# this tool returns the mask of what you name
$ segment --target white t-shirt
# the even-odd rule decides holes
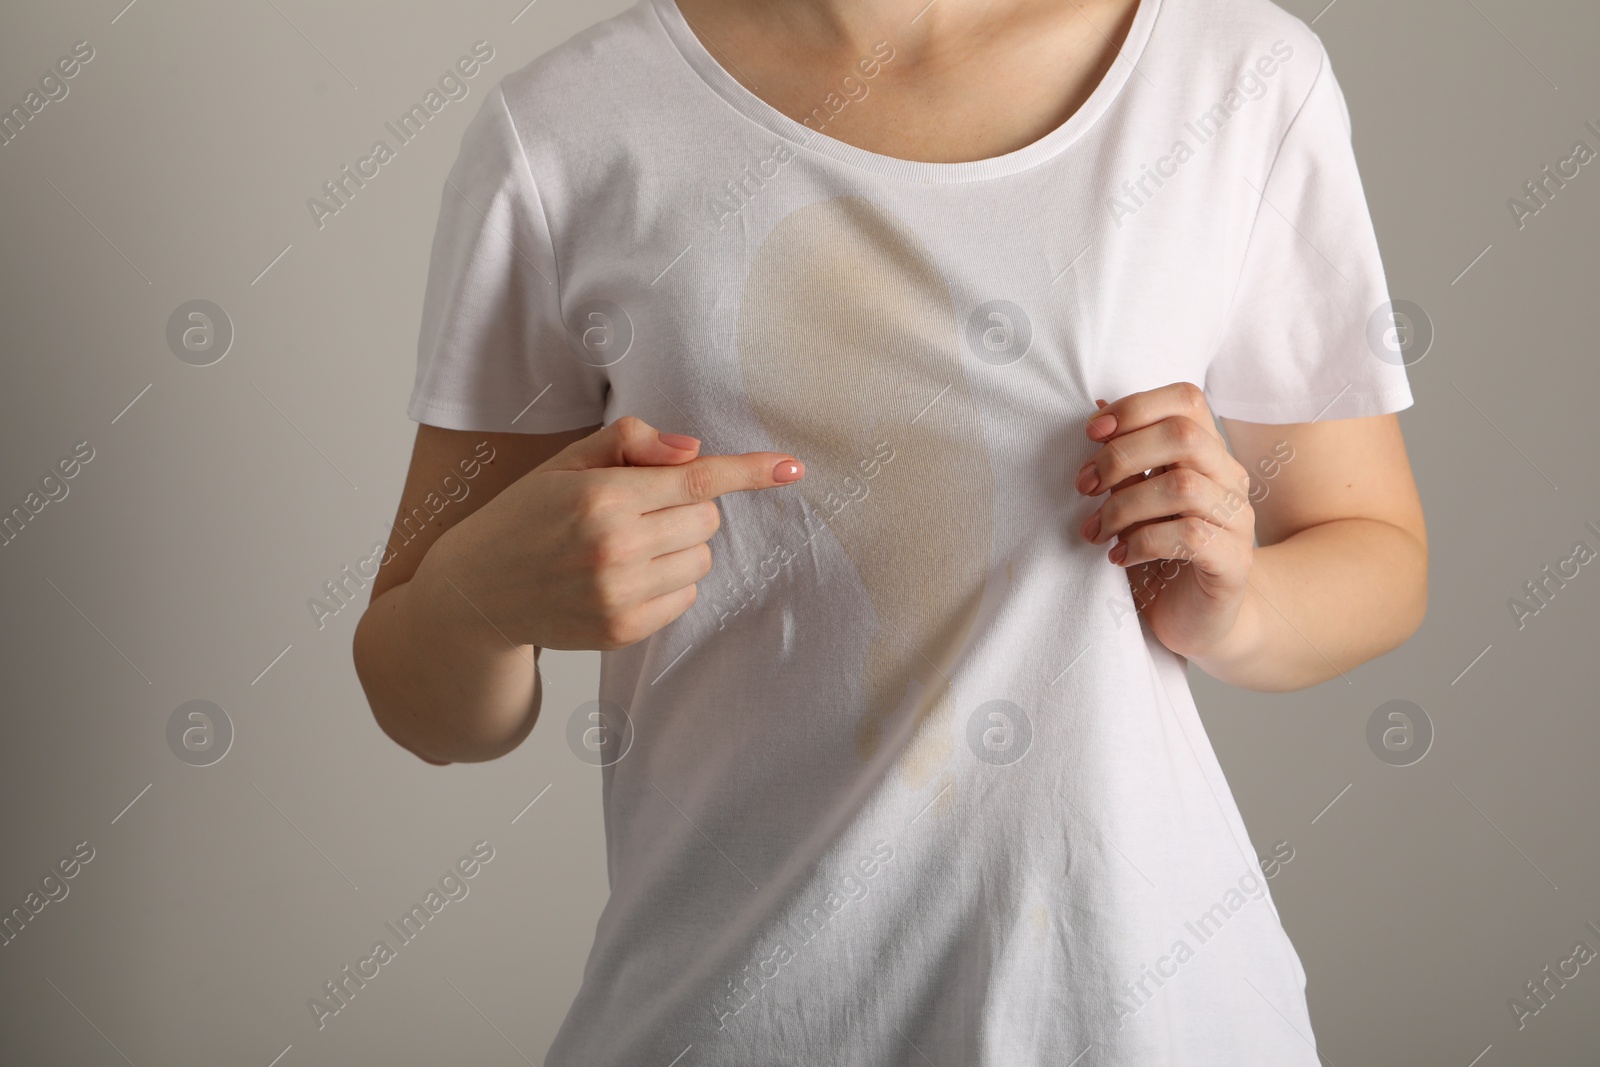
[[[611,890],[576,999],[545,1061],[551,1067],[791,1064],[1128,1067],[1317,1064],[1300,966],[1189,693],[1185,661],[1159,644],[1137,614],[1125,571],[1076,531],[1098,502],[1073,490],[1095,402],[1185,379],[1203,385],[1216,414],[1266,424],[1393,413],[1412,403],[1404,368],[1368,343],[1387,285],[1352,151],[1347,107],[1318,36],[1267,0],[1144,0],[1113,70],[1073,118],[1029,147],[981,162],[909,163],[846,145],[826,133],[834,111],[871,106],[873,79],[894,62],[897,31],[819,97],[813,120],[793,122],[738,84],[699,42],[671,0],[643,0],[506,76],[479,108],[445,188],[427,289],[411,418],[444,428],[549,433],[633,416],[704,440],[704,453],[783,450],[808,466],[797,486],[724,496],[712,570],[688,612],[640,644],[604,654],[598,708],[544,707],[542,728],[599,745]]]

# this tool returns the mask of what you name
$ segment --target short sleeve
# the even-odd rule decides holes
[[[460,150],[444,185],[422,309],[415,380],[407,411],[412,420],[448,429],[548,433],[603,423],[607,381],[603,371],[575,356],[568,347],[561,315],[558,269],[546,215],[500,85],[493,88],[464,133]]]
[[[1286,132],[1266,178],[1248,177],[1261,195],[1249,194],[1257,207],[1236,290],[1206,375],[1205,392],[1215,415],[1259,423],[1284,423],[1379,415],[1410,407],[1413,398],[1400,354],[1393,349],[1386,278],[1354,154],[1347,105],[1324,50],[1320,68],[1305,99]]]

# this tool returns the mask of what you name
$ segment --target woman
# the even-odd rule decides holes
[[[477,113],[444,192],[409,415],[421,423],[393,543],[356,636],[356,665],[379,724],[429,763],[492,760],[520,744],[539,714],[538,648],[603,650],[600,699],[550,723],[602,770],[611,892],[578,993],[546,1064],[804,1063],[984,1065],[1317,1064],[1304,978],[1187,688],[1185,662],[1248,689],[1291,690],[1322,682],[1402,643],[1425,613],[1425,528],[1394,413],[1412,402],[1402,362],[1367,336],[1386,313],[1385,277],[1351,149],[1348,111],[1319,38],[1266,0],[912,0],[643,0],[508,75]],[[460,507],[428,507],[440,482],[485,440],[495,452]]]

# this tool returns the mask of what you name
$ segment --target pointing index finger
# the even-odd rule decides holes
[[[628,469],[628,476],[638,481],[645,512],[667,507],[705,502],[731,492],[779,487],[797,481],[804,476],[804,465],[788,454],[779,452],[752,452],[743,454],[702,456],[686,463],[670,466]]]

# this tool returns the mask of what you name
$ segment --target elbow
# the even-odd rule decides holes
[[[1407,552],[1404,559],[1393,570],[1398,586],[1392,602],[1392,637],[1386,652],[1400,647],[1420,630],[1426,618],[1429,594],[1429,564],[1426,537],[1420,530],[1406,530]]]
[[[385,645],[384,625],[374,627],[372,612],[384,608],[381,604],[368,609],[357,624],[351,647],[353,665],[372,715],[380,730],[399,746],[426,763],[439,766],[460,762],[487,762],[502,757],[518,747],[534,726],[539,709],[540,693],[537,670],[532,671],[531,704],[519,701],[514,708],[474,708],[474,698],[451,691],[450,681],[431,683],[426,674],[411,675],[406,656]]]
[[[1419,631],[1426,619],[1428,595],[1426,574],[1418,583],[1413,609],[1407,620],[1407,625],[1402,636],[1402,642],[1409,639]]]
[[[441,753],[421,746],[417,741],[396,728],[392,721],[378,712],[377,707],[369,701],[369,706],[372,710],[373,718],[382,733],[401,748],[423,762],[435,766],[446,766],[456,761]]]
[[[446,741],[441,741],[434,751],[427,753],[412,751],[427,762],[438,760],[446,762],[481,763],[496,760],[512,752],[527,738],[537,719],[536,708],[517,721],[500,724],[486,723],[469,732],[456,732]]]
[[[401,728],[396,718],[396,713],[383,698],[382,669],[375,662],[365,625],[370,617],[370,610],[359,619],[352,639],[351,654],[355,673],[365,696],[370,714],[382,733],[397,745],[422,761],[431,765],[444,766],[454,761],[444,754],[423,746],[415,738],[415,731]]]
[[[1412,570],[1411,595],[1408,606],[1409,610],[1404,617],[1405,625],[1401,641],[1407,640],[1420,630],[1426,618],[1429,598],[1429,556],[1426,534],[1420,529],[1412,532],[1414,551]]]

